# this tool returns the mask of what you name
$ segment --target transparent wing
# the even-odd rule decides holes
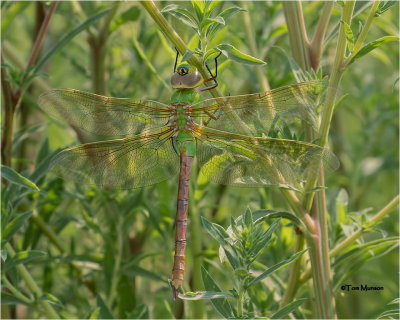
[[[175,152],[169,139],[173,132],[166,128],[145,135],[137,136],[130,138],[91,143],[80,145],[65,149],[55,156],[51,164],[52,170],[58,175],[67,180],[73,180],[80,183],[93,184],[106,188],[111,187],[123,189],[137,188],[154,184],[170,178],[178,173],[179,169],[179,158]]]
[[[285,125],[301,120],[306,121],[307,125],[315,130],[318,126],[317,108],[322,104],[327,86],[327,83],[323,81],[311,81],[283,87],[272,90],[264,93],[234,96],[207,99],[200,103],[197,103],[192,106],[192,118],[200,125],[228,132],[240,134],[249,134],[240,130],[237,121],[245,123],[252,136],[260,136],[260,131],[266,133],[273,127],[279,125],[279,121]]]
[[[270,185],[300,189],[310,171],[318,169],[321,160],[328,171],[335,170],[339,164],[337,158],[328,150],[313,144],[290,140],[258,137],[258,138],[225,133],[214,129],[197,127],[196,136],[199,141],[197,155],[199,162],[202,166],[202,173],[214,182],[227,185],[242,185],[255,186]]]
[[[163,104],[155,101],[147,101],[119,98],[113,98],[80,91],[71,89],[56,89],[45,93],[39,97],[38,104],[52,117],[58,120],[64,121],[75,127],[77,127],[94,134],[110,138],[119,138],[131,136],[141,133],[142,131],[162,126],[166,124],[169,118],[168,105]]]

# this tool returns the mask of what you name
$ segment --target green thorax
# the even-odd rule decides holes
[[[191,133],[189,124],[191,123],[190,112],[189,108],[187,106],[196,102],[200,101],[200,96],[195,90],[191,89],[177,89],[173,94],[171,100],[171,104],[175,110],[173,118],[174,125],[176,129],[176,135],[174,138],[176,148],[179,153],[183,152],[189,156],[195,156],[196,152],[196,144],[195,139]]]
[[[195,90],[191,89],[176,89],[172,95],[171,100],[171,104],[191,104],[197,102],[199,102],[201,98],[200,96]]]

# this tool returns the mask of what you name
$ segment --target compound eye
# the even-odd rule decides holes
[[[178,74],[183,75],[184,75],[188,74],[189,70],[187,67],[178,67]]]

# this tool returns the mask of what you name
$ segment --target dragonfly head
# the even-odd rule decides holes
[[[193,67],[186,63],[181,63],[177,68],[171,78],[171,84],[173,88],[178,89],[189,89],[197,87],[203,83],[203,79],[201,75],[197,70],[197,69]]]

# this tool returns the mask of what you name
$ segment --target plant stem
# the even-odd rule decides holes
[[[10,82],[7,80],[8,76],[5,68],[1,68],[1,81],[4,100],[4,112],[3,133],[1,143],[1,159],[3,164],[7,166],[11,166],[12,152],[12,147],[14,127],[15,102],[16,100],[15,95],[10,85]],[[4,63],[3,56],[1,56],[1,60],[2,64]]]
[[[355,43],[353,51],[347,59],[346,61],[350,61],[359,50],[360,49],[363,42],[364,41],[368,31],[373,19],[374,19],[376,11],[380,2],[381,1],[374,1],[374,3],[364,26],[361,33]]]
[[[311,65],[313,70],[317,71],[319,66],[320,57],[322,52],[323,42],[330,18],[332,10],[334,5],[334,1],[327,1],[324,6],[324,8],[319,20],[317,27],[310,45],[310,52],[309,50]]]
[[[244,27],[246,34],[246,38],[249,44],[250,50],[250,54],[254,56],[258,56],[258,52],[257,43],[254,34],[255,34],[252,27],[251,22],[250,16],[249,14],[245,14],[243,15],[244,23]],[[263,91],[269,91],[270,87],[268,79],[265,72],[260,68],[256,67],[255,70],[256,75],[258,79],[258,83],[259,83],[263,84],[261,86]],[[249,11],[248,9],[248,5],[247,1],[241,1],[240,6],[244,8],[247,12],[246,13],[250,12]]]
[[[54,232],[38,214],[37,210],[38,209],[34,208],[33,213],[31,217],[31,219],[44,234],[57,248],[61,253],[65,253],[66,251],[62,242],[61,241]]]
[[[15,266],[15,267],[21,276],[24,280],[31,293],[35,295],[39,298],[42,296],[42,292],[26,268],[23,264],[19,264]],[[60,318],[58,314],[48,302],[44,300],[39,300],[38,304],[39,303],[44,310],[46,315],[50,319],[58,319]],[[4,246],[5,250],[6,248],[7,253],[11,258],[15,255],[15,251],[8,242]]]
[[[282,298],[280,302],[280,308],[282,308],[292,301],[294,297],[297,290],[298,284],[298,280],[300,275],[302,262],[303,258],[303,254],[302,256],[295,260],[290,271],[290,273],[288,281],[288,285]],[[296,243],[294,253],[296,253],[304,249],[305,241],[303,233],[299,229],[296,233]]]
[[[33,302],[33,301],[23,295],[19,290],[15,288],[7,278],[4,275],[3,280],[5,284],[5,285],[15,297],[23,301],[28,304],[32,304]]]
[[[92,87],[94,93],[103,95],[107,92],[106,85],[106,55],[107,43],[109,35],[109,26],[114,16],[117,12],[119,8],[119,1],[114,6],[112,10],[106,15],[104,22],[97,35],[92,34],[94,33],[89,33],[88,42],[90,46],[91,52],[91,58]]]
[[[3,56],[18,68],[18,69],[23,70],[25,66],[23,59],[20,56],[18,51],[7,41],[3,41],[2,46],[2,53],[5,55]],[[51,87],[40,77],[35,77],[32,82],[38,88],[42,91],[47,91],[51,90]],[[2,75],[2,79],[3,81],[3,77]]]
[[[306,32],[303,15],[302,11],[301,2],[297,0],[298,1],[282,1],[282,6],[288,30],[290,45],[293,57],[302,70],[309,70],[311,65],[310,61],[309,50],[309,43]]]
[[[24,92],[27,88],[25,83],[29,75],[29,69],[34,63],[36,58],[45,33],[47,31],[49,22],[58,3],[56,0],[51,6],[48,13],[47,13],[34,44],[25,72],[21,85],[15,93],[7,81],[7,77],[2,67],[1,74],[1,81],[3,89],[4,99],[4,109],[5,111],[3,136],[1,144],[2,150],[2,163],[8,166],[11,166],[13,144],[14,126],[14,121],[15,113],[22,99]],[[2,63],[4,63],[3,56],[1,57]]]
[[[239,280],[239,287],[237,303],[238,317],[240,318],[243,314],[243,300],[244,292],[242,280]]]
[[[327,143],[329,130],[335,105],[336,91],[340,81],[343,70],[346,46],[347,45],[344,27],[342,23],[340,27],[334,63],[332,68],[330,80],[325,103],[323,111],[319,135],[320,139],[319,144],[321,147],[325,147]],[[346,1],[343,8],[342,17],[343,21],[350,25],[355,3],[354,1]],[[307,181],[306,190],[311,190],[315,185],[319,175],[319,171]],[[305,205],[306,211],[311,209],[314,193],[310,193],[306,195]]]
[[[118,219],[119,219],[117,227],[117,239],[116,250],[114,259],[114,266],[111,281],[110,289],[107,302],[109,307],[112,308],[113,303],[115,298],[117,294],[117,289],[119,278],[120,268],[122,255],[123,253],[123,239],[124,233],[120,230],[123,230],[124,225],[123,227],[124,220],[122,214],[118,213]]]
[[[44,19],[37,37],[35,42],[28,62],[27,69],[32,66],[35,62],[37,55],[38,55],[40,46],[43,40],[43,38],[47,30],[48,25],[51,18],[58,4],[58,1],[54,1],[51,5],[49,10]],[[24,79],[26,79],[28,75],[29,74],[26,74]]]
[[[336,317],[334,303],[334,296],[331,287],[330,262],[327,252],[326,215],[323,203],[319,203],[317,209],[315,218],[317,232],[311,237],[306,237],[307,245],[310,249],[311,267],[317,307],[317,317],[322,318],[331,318]],[[327,143],[330,124],[332,117],[335,103],[336,89],[338,87],[343,70],[343,65],[347,43],[343,24],[340,25],[336,54],[330,78],[330,85],[328,89],[325,105],[323,110],[320,131],[320,146],[325,147]],[[342,13],[342,20],[350,25],[355,4],[355,1],[345,1]],[[314,176],[307,181],[306,190],[309,190],[314,187],[321,172],[317,171]],[[307,212],[311,209],[313,201],[313,193],[309,193],[305,198],[304,205]]]
[[[349,237],[337,245],[330,252],[330,257],[334,257],[341,253],[345,250],[351,245],[361,236],[364,230],[375,225],[379,222],[395,208],[399,203],[399,196],[394,197],[388,204],[375,215],[360,229],[355,232]]]
[[[355,232],[349,237],[344,240],[335,246],[336,247],[329,252],[329,258],[333,258],[339,254],[344,252],[362,235],[366,228],[371,227],[375,225],[379,222],[397,207],[399,203],[399,196],[397,196],[393,199],[383,208],[375,215],[360,229]],[[309,269],[304,272],[304,273],[300,278],[300,282],[302,283],[309,279],[311,275],[311,270]]]

